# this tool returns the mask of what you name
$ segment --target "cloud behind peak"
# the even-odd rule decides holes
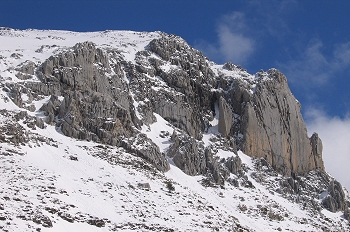
[[[216,30],[218,42],[213,44],[203,41],[197,43],[196,47],[203,51],[206,55],[215,60],[222,62],[230,61],[236,64],[244,65],[255,50],[255,41],[253,37],[249,35],[249,29],[246,22],[246,17],[244,13],[238,12],[233,12],[233,14],[225,15],[219,19]]]

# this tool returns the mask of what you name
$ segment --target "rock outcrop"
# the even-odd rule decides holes
[[[71,51],[63,52],[57,56],[53,56],[46,60],[38,69],[36,73],[42,83],[27,83],[25,87],[30,88],[38,94],[51,95],[50,100],[40,108],[46,116],[46,123],[51,124],[55,123],[65,135],[78,139],[89,140],[109,144],[115,146],[120,146],[152,163],[155,167],[162,171],[169,170],[169,165],[164,156],[160,152],[158,147],[146,137],[136,133],[137,128],[139,128],[141,123],[136,116],[132,98],[122,70],[120,62],[110,63],[108,54],[100,49],[90,42],[83,42],[75,45]],[[22,105],[19,91],[14,87],[12,93],[13,99],[18,105]],[[144,145],[141,149],[134,146],[135,143],[141,143]],[[130,143],[127,143],[122,139],[128,139]],[[113,57],[115,60],[119,57]]]
[[[130,137],[133,133],[131,110],[131,100],[126,85],[120,80],[122,77],[115,74],[113,76],[107,55],[101,50],[96,48],[94,44],[89,42],[74,45],[73,52],[69,52],[63,53],[56,57],[51,57],[42,64],[41,68],[37,73],[38,77],[46,84],[55,83],[60,83],[60,93],[64,98],[61,103],[56,112],[53,110],[55,103],[49,102],[47,107],[49,111],[47,111],[48,117],[47,121],[52,123],[53,117],[53,113],[57,113],[58,120],[61,120],[61,129],[64,134],[71,137],[96,141],[100,141],[104,143],[114,144],[118,143],[117,139],[120,135]],[[117,91],[116,88],[120,88],[122,91]]]
[[[322,146],[319,138],[314,137],[311,141],[308,137],[306,127],[301,114],[300,105],[290,91],[287,84],[286,77],[276,69],[270,69],[265,76],[257,77],[256,85],[247,102],[243,103],[238,111],[242,112],[240,128],[241,132],[244,136],[240,146],[243,151],[250,156],[265,159],[271,164],[273,168],[286,175],[290,175],[294,173],[302,174],[315,169],[324,169],[321,159]],[[246,93],[240,94],[248,96],[249,89],[236,88]]]
[[[228,177],[230,172],[236,174],[241,168],[241,160],[237,157],[231,157],[226,161],[225,165],[221,165],[219,161],[215,156],[215,152],[212,151],[211,147],[205,147],[203,143],[199,143],[194,140],[191,136],[185,135],[180,136],[175,133],[172,136],[173,144],[168,148],[167,154],[174,164],[182,170],[189,175],[203,175],[209,178],[209,181],[222,185]]]
[[[207,60],[201,52],[192,48],[183,40],[176,36],[166,35],[161,38],[152,40],[149,45],[149,50],[160,56],[165,61],[169,62],[172,67],[168,72],[164,66],[158,64],[151,59],[156,72],[172,89],[176,90],[177,94],[163,98],[158,98],[154,104],[154,110],[164,118],[172,122],[189,133],[189,134],[197,139],[201,139],[203,131],[205,130],[208,120],[204,115],[213,113],[216,96],[212,89],[216,84],[215,75],[209,66]]]
[[[344,211],[344,218],[350,222],[350,212],[349,208],[346,208]]]
[[[203,144],[202,143],[198,143],[192,138],[188,136],[183,136],[179,138],[178,136],[173,136],[174,143],[170,147],[167,154],[172,160],[176,166],[183,170],[186,174],[191,175],[199,175],[207,173],[207,159],[206,155],[208,155]]]
[[[348,206],[346,205],[345,196],[344,192],[341,185],[338,181],[334,180],[332,180],[329,185],[327,190],[328,194],[322,202],[322,205],[327,209],[332,212],[342,211],[346,211],[348,210]]]
[[[312,157],[314,158],[314,162],[316,166],[316,167],[320,167],[323,171],[324,167],[324,165],[322,157],[322,153],[323,147],[322,142],[317,133],[313,133],[313,134],[310,139],[310,141],[312,149]]]
[[[294,173],[302,174],[317,168],[324,169],[321,157],[322,147],[320,139],[308,139],[306,128],[300,110],[300,106],[290,91],[285,76],[276,69],[271,69],[267,73],[263,72],[258,73],[255,78],[249,80],[230,78],[213,79],[209,68],[203,64],[203,59],[200,54],[196,53],[179,39],[163,37],[150,43],[150,50],[178,68],[167,73],[156,67],[157,72],[171,86],[185,95],[180,97],[173,95],[170,102],[168,96],[155,103],[155,111],[178,127],[185,129],[188,133],[196,138],[201,138],[200,134],[205,130],[205,112],[211,110],[213,115],[213,102],[218,98],[219,112],[219,120],[218,131],[224,136],[237,135],[242,135],[243,139],[237,136],[238,147],[251,157],[264,158],[276,169],[281,173],[287,175]],[[197,94],[190,81],[194,79],[199,88],[203,100],[199,101],[187,101]],[[238,70],[246,76],[245,70],[230,63],[226,63],[223,68],[233,72]],[[225,93],[216,92],[215,97],[210,94],[206,87],[224,89]],[[234,122],[233,114],[239,115],[241,119]],[[198,111],[198,107],[205,110]],[[198,73],[202,75],[193,75]],[[200,77],[204,75],[205,79]]]
[[[239,173],[242,169],[242,162],[240,158],[238,157],[240,156],[234,156],[227,158],[225,161],[225,165],[231,173],[235,174],[235,175],[239,174]]]

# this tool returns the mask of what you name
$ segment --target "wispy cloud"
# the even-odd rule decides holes
[[[339,74],[350,67],[350,42],[335,45],[329,50],[331,50],[330,54],[326,54],[325,48],[323,42],[319,39],[311,39],[305,48],[299,48],[300,51],[295,58],[290,58],[286,63],[278,63],[278,65],[284,72],[291,82],[297,83],[302,87],[308,89],[312,87],[319,87],[328,83],[332,79],[336,78]]]
[[[306,122],[308,130],[311,135],[315,130],[317,132],[322,140],[323,144],[323,157],[326,169],[327,173],[328,172],[345,186],[350,191],[350,176],[348,175],[349,171],[350,157],[350,132],[350,119],[349,115],[344,118],[334,117],[327,116],[322,110],[311,108],[306,111]]]
[[[288,25],[288,18],[297,10],[298,6],[298,2],[295,0],[270,0],[266,1],[257,0],[253,1],[250,1],[250,10],[254,13],[251,13],[251,17],[253,17],[253,23],[259,27],[254,29],[260,30],[263,34],[283,40],[284,36],[289,35],[291,31]]]
[[[220,62],[224,62],[228,61],[245,66],[249,66],[249,63],[256,58],[258,52],[263,50],[264,40],[270,40],[272,36],[276,40],[284,41],[284,37],[290,33],[290,30],[288,26],[287,19],[296,8],[297,4],[296,0],[285,0],[281,1],[277,0],[269,0],[267,5],[265,1],[256,0],[247,2],[243,10],[244,11],[236,11],[219,18],[215,30],[217,37],[216,43],[201,40],[196,42],[195,46],[211,59]]]
[[[197,43],[196,47],[203,51],[205,54],[215,60],[221,60],[230,61],[237,64],[244,64],[250,56],[251,56],[255,49],[255,41],[252,37],[247,34],[249,30],[247,26],[245,14],[238,12],[233,12],[232,14],[223,16],[219,21],[217,28],[218,43],[213,44],[203,41]]]
[[[350,40],[349,42],[336,45],[333,53],[334,57],[335,60],[338,65],[337,69],[338,68],[350,67]]]

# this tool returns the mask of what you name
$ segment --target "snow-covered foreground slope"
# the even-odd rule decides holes
[[[150,144],[134,142],[135,150],[90,141],[74,139],[63,135],[60,124],[66,117],[60,120],[56,114],[51,123],[44,123],[48,116],[40,108],[51,101],[49,96],[18,91],[13,87],[16,83],[25,88],[27,83],[40,81],[34,70],[25,70],[26,77],[19,78],[19,73],[24,73],[22,67],[31,61],[36,69],[52,55],[71,50],[76,43],[91,41],[104,51],[114,50],[119,55],[124,69],[120,70],[126,84],[133,80],[125,75],[126,69],[144,62],[137,53],[142,51],[159,63],[164,72],[178,71],[179,67],[168,61],[163,61],[153,53],[143,51],[153,39],[161,37],[161,32],[147,33],[124,31],[113,31],[82,33],[62,31],[44,31],[32,30],[20,31],[2,29],[0,36],[0,128],[2,132],[0,140],[0,228],[4,231],[273,231],[349,231],[349,222],[344,218],[342,210],[333,214],[319,206],[328,193],[313,194],[320,189],[324,190],[328,186],[314,186],[322,183],[323,176],[315,170],[306,175],[293,179],[277,174],[265,160],[252,158],[222,143],[227,142],[219,133],[219,109],[217,101],[213,107],[214,115],[205,115],[209,120],[210,125],[201,138],[189,140],[197,144],[212,148],[214,159],[223,167],[227,159],[238,156],[242,162],[241,169],[237,174],[228,173],[224,183],[219,184],[208,181],[208,176],[202,175],[188,176],[173,163],[176,156],[166,157],[171,166],[167,172],[161,172],[134,151]],[[165,154],[175,142],[173,137],[186,138],[185,127],[176,127],[176,121],[172,124],[159,114],[140,109],[145,106],[151,108],[146,90],[129,87],[129,94],[138,120],[152,119],[133,130],[148,137],[159,149],[160,154]],[[241,68],[225,69],[220,65],[209,63],[213,73],[227,80],[227,86],[235,78],[242,79],[252,95],[255,90],[255,76],[249,74]],[[180,98],[184,95],[177,86],[171,86],[158,76],[152,76],[142,69],[144,79],[138,81],[150,82],[154,91],[162,97]],[[181,118],[188,116],[182,110],[188,105],[180,107]],[[109,61],[111,65],[118,62],[111,56]],[[117,72],[116,68],[108,74],[112,82],[112,74]],[[65,97],[60,94],[57,101],[64,101]],[[107,118],[105,122],[109,123],[116,119]],[[14,104],[16,96],[21,100]],[[237,140],[243,136],[238,134]]]
[[[52,126],[47,126],[46,130],[38,128],[31,130],[44,138],[21,146],[1,145],[1,157],[0,226],[5,231],[93,231],[210,231],[214,230],[227,231],[237,231],[241,230],[258,231],[288,230],[293,231],[321,231],[324,226],[336,229],[345,228],[346,221],[340,217],[340,213],[320,215],[313,215],[299,205],[284,198],[278,194],[268,190],[248,175],[254,187],[235,187],[229,184],[222,187],[205,187],[200,184],[201,176],[190,177],[173,165],[167,173],[160,173],[141,159],[128,154],[121,149],[94,143],[74,140],[63,135]],[[157,128],[171,129],[164,126],[164,122],[159,117],[157,122],[149,128],[148,135],[164,145],[169,139],[160,139]],[[239,152],[240,157],[246,165],[249,174],[256,171],[251,158]],[[218,155],[225,156],[227,152],[219,150]],[[172,191],[167,183],[174,187]]]

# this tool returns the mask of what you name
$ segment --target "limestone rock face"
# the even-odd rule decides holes
[[[187,139],[171,144],[167,155],[172,158],[174,163],[189,175],[210,174],[215,183],[222,183],[228,171],[234,173],[241,168],[239,160],[231,159],[224,164],[218,162],[213,151],[202,139],[204,134],[210,132],[220,143],[224,150],[238,148],[251,157],[263,158],[276,170],[284,175],[303,174],[315,169],[324,170],[322,158],[322,142],[316,133],[309,139],[300,110],[300,106],[290,91],[285,76],[276,69],[272,69],[266,72],[260,71],[254,75],[249,74],[246,70],[229,62],[221,66],[209,61],[201,52],[191,47],[180,37],[159,32],[159,35],[153,38],[142,48],[135,46],[127,51],[122,51],[108,46],[103,48],[91,42],[81,42],[50,57],[40,65],[29,61],[24,63],[13,69],[19,79],[26,80],[21,83],[6,86],[8,95],[17,106],[33,110],[34,105],[27,106],[35,98],[42,95],[51,97],[41,108],[46,117],[45,122],[58,127],[65,135],[79,139],[90,140],[126,148],[150,162],[160,170],[167,170],[169,165],[161,152],[155,148],[151,141],[145,142],[142,148],[133,146],[135,141],[144,140],[141,131],[142,124],[148,126],[156,122],[155,114],[159,115],[180,132],[179,137]],[[35,75],[41,82],[30,80]],[[125,53],[131,56],[126,58]]]
[[[149,45],[149,50],[160,56],[165,61],[170,62],[173,67],[169,71],[165,71],[161,64],[153,60],[149,61],[153,66],[157,73],[169,86],[180,94],[158,98],[154,103],[154,110],[164,118],[174,123],[181,128],[185,130],[192,136],[198,139],[202,138],[202,133],[206,128],[206,120],[203,115],[212,113],[216,99],[216,96],[212,89],[216,84],[215,74],[210,68],[206,59],[201,52],[192,48],[184,41],[180,38],[175,36],[163,36],[162,38],[152,40]]]
[[[172,139],[173,139],[174,143],[168,150],[167,154],[179,168],[183,170],[186,174],[191,175],[196,175],[205,174],[207,166],[206,162],[206,158],[205,149],[203,144],[196,143],[194,139],[190,137],[186,136],[179,137],[175,135]]]
[[[100,49],[90,42],[86,42],[76,44],[71,51],[64,52],[56,56],[52,56],[43,63],[38,69],[36,74],[42,82],[36,83],[27,82],[26,87],[31,89],[38,94],[51,95],[49,102],[44,104],[41,109],[46,114],[46,123],[59,125],[62,133],[68,136],[79,139],[88,140],[109,144],[115,146],[121,146],[143,158],[153,164],[158,170],[165,171],[169,169],[169,165],[164,156],[160,153],[159,149],[153,142],[139,134],[136,133],[136,129],[140,127],[141,123],[136,116],[135,110],[127,81],[126,81],[121,67],[122,60],[118,61],[118,54],[108,54]],[[17,104],[21,104],[20,93],[19,95],[15,88],[12,92]],[[143,149],[132,147],[137,140],[142,140],[144,145]],[[124,138],[127,138],[131,144],[125,143]],[[110,57],[117,61],[111,64]],[[22,68],[21,71],[28,69]]]
[[[224,184],[226,178],[228,177],[229,171],[221,166],[218,161],[214,157],[214,155],[210,147],[204,147],[204,143],[197,143],[194,139],[190,137],[185,135],[179,136],[177,134],[173,134],[172,139],[174,143],[170,146],[166,154],[171,158],[175,165],[189,175],[204,175],[208,177],[210,181],[220,185]]]
[[[44,83],[58,82],[61,86],[61,94],[64,98],[61,104],[57,110],[58,117],[62,122],[62,131],[65,135],[80,139],[86,139],[96,141],[100,141],[104,143],[115,144],[118,136],[129,136],[133,133],[129,94],[125,91],[126,87],[117,75],[108,76],[111,71],[107,56],[102,50],[96,48],[94,44],[89,42],[74,45],[73,52],[69,52],[63,53],[56,57],[51,57],[46,61],[42,65],[38,75]],[[52,122],[53,107],[49,106],[49,114],[48,122]],[[115,90],[115,86],[124,90],[121,92]],[[114,83],[114,88],[110,85]]]
[[[219,116],[218,131],[224,136],[225,136],[229,135],[231,128],[234,122],[233,114],[231,109],[229,105],[227,104],[226,100],[222,97],[220,97],[219,100]]]
[[[322,150],[322,146],[318,137],[313,138],[311,143],[307,135],[307,131],[300,110],[300,105],[289,90],[285,76],[277,70],[273,69],[267,72],[268,78],[262,78],[257,82],[254,93],[251,95],[250,99],[243,108],[241,130],[244,137],[241,146],[245,153],[253,157],[264,158],[273,166],[273,168],[286,175],[293,173],[301,174],[318,168],[324,170],[323,164],[320,159],[320,155]]]

